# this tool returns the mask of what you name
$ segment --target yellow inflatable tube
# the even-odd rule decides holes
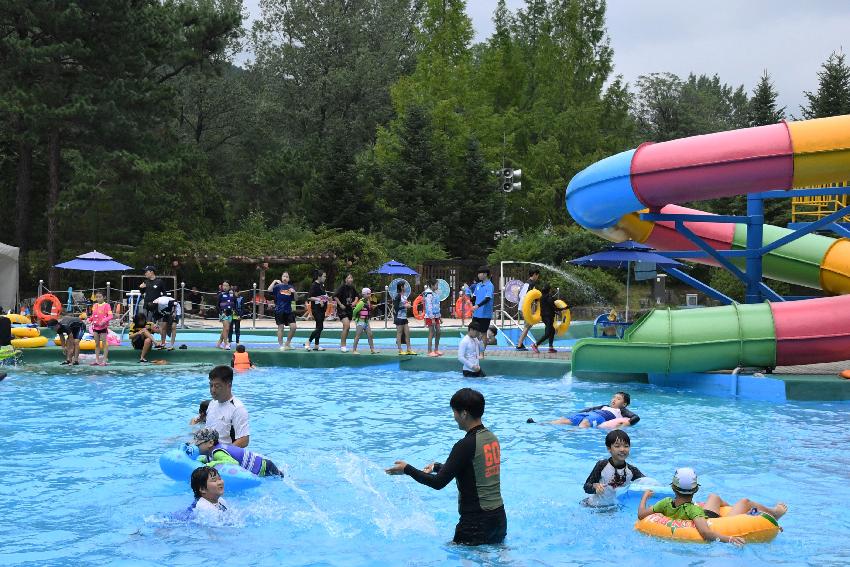
[[[19,338],[28,338],[37,337],[41,335],[39,329],[31,327],[12,327],[11,332],[12,336]]]
[[[557,336],[563,336],[567,331],[571,322],[571,314],[566,303],[561,300],[556,300],[554,303],[556,310],[564,310],[562,311],[556,311],[555,316],[555,329]]]
[[[523,299],[523,302],[521,308],[524,320],[526,325],[534,325],[541,322],[540,307],[539,301],[542,295],[541,291],[537,289],[532,289],[527,292]]]
[[[34,337],[13,339],[11,342],[12,346],[16,348],[38,348],[43,347],[47,345],[48,341],[47,337],[41,336],[36,336]]]
[[[8,318],[12,323],[19,324],[31,324],[31,321],[29,317],[17,314],[12,313],[6,314],[1,316]]]
[[[708,525],[715,533],[727,536],[735,536],[743,538],[747,543],[763,543],[772,541],[781,530],[776,519],[766,512],[755,516],[746,514],[742,514],[731,516],[725,516],[731,508],[723,506],[720,510],[721,517],[706,520]],[[691,520],[675,520],[658,513],[654,513],[636,522],[633,528],[644,534],[666,539],[706,543]]]
[[[81,351],[90,350],[95,350],[95,341],[92,339],[85,339],[80,341],[80,345],[79,347]],[[57,336],[54,340],[54,345],[60,346],[61,344]]]

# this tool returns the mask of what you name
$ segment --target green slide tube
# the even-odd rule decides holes
[[[763,257],[763,275],[769,278],[816,289],[821,289],[821,266],[828,250],[835,243],[835,239],[815,234],[807,234],[770,252]],[[771,225],[763,225],[763,245],[767,245],[793,232],[787,229]],[[746,250],[746,225],[736,223],[732,246],[733,249]],[[741,258],[731,260],[740,268],[744,268],[745,260]]]
[[[776,367],[776,337],[772,313],[769,303],[747,305],[736,304],[708,309],[681,310],[655,309],[644,316],[628,329],[622,339],[582,339],[574,345],[572,353],[572,372],[645,373],[677,373],[731,369],[744,365],[753,366]]]

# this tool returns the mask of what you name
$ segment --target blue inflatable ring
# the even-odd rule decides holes
[[[177,448],[165,452],[160,457],[159,462],[161,470],[170,478],[179,482],[189,483],[192,473],[195,469],[207,465],[188,456],[185,451]],[[256,487],[260,485],[262,479],[236,464],[222,464],[215,466],[225,482],[225,491],[230,492],[239,491]]]

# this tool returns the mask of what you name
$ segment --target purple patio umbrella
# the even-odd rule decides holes
[[[391,260],[375,270],[369,272],[370,274],[391,275],[420,275],[416,271],[404,264],[395,260]]]
[[[683,266],[680,262],[653,252],[653,248],[630,240],[623,242],[615,244],[604,250],[568,261],[572,264],[587,267],[627,268],[627,292],[625,316],[628,321],[631,262],[653,263],[662,267],[670,267]]]
[[[98,272],[125,271],[133,268],[116,261],[111,257],[94,250],[94,251],[84,254],[78,256],[72,260],[55,265],[56,268],[92,272],[92,290],[94,293],[95,275]]]

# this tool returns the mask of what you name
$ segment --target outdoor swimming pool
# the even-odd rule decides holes
[[[269,481],[256,490],[226,495],[234,515],[223,527],[173,521],[168,516],[191,503],[190,487],[171,481],[158,469],[158,455],[188,438],[188,420],[207,393],[207,367],[173,366],[140,370],[119,365],[103,369],[15,368],[1,385],[0,434],[6,441],[6,457],[0,463],[0,494],[5,504],[0,530],[0,563],[22,565],[371,565],[587,565],[778,564],[847,565],[850,561],[850,518],[845,514],[849,465],[846,403],[788,404],[727,400],[659,390],[647,385],[628,387],[641,422],[632,429],[632,462],[648,474],[667,481],[676,465],[696,467],[705,493],[716,491],[731,499],[746,496],[771,504],[783,499],[791,509],[781,522],[785,530],[773,543],[746,546],[676,544],[636,534],[633,511],[602,512],[581,508],[582,485],[596,460],[607,455],[600,431],[525,424],[526,417],[544,418],[564,415],[569,409],[606,401],[622,386],[561,380],[497,377],[467,381],[455,373],[402,372],[380,368],[309,370],[267,368],[236,376],[234,390],[252,413],[251,448],[272,457],[287,473],[286,481]],[[462,548],[449,544],[457,517],[454,483],[437,493],[406,477],[388,477],[382,470],[400,458],[419,466],[444,457],[461,434],[452,419],[447,399],[461,386],[480,389],[488,399],[484,422],[501,438],[503,495],[508,517],[508,537],[503,547]]]

